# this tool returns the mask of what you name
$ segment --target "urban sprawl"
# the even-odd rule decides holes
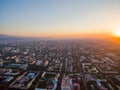
[[[82,39],[84,40],[52,40],[30,41],[0,41],[0,90],[120,90],[120,46],[115,45],[114,43],[101,40],[86,40]]]

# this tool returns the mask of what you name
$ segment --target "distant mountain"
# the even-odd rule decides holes
[[[17,37],[8,35],[2,34],[0,34],[0,40],[8,40],[6,39],[10,40],[8,39],[14,39],[19,37]]]
[[[4,38],[8,36],[7,35],[1,34],[0,33],[0,38]]]
[[[0,34],[0,40],[46,40],[48,38],[37,38],[25,37],[14,36],[10,35]]]

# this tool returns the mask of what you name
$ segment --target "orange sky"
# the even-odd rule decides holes
[[[114,37],[115,35],[114,36],[112,32],[100,33],[102,32],[96,33],[97,32],[93,33],[89,33],[91,32],[86,33],[82,33],[80,32],[76,33],[70,32],[60,33],[62,32],[58,33],[53,32],[55,33],[48,33],[50,32],[45,33],[41,33],[37,32],[31,33],[30,32],[28,33],[24,32],[24,33],[21,34],[21,32],[18,36],[17,33],[13,33],[9,35],[12,35],[17,36],[30,37],[44,37],[57,38],[103,38]]]

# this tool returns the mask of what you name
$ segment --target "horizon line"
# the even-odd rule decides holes
[[[67,39],[71,38],[75,39],[84,38],[113,38],[117,37],[112,34],[108,33],[109,34],[103,33],[88,33],[90,34],[86,33],[82,34],[83,33],[78,34],[74,34],[70,35],[72,34],[68,35],[56,35],[52,36],[54,35],[46,36],[39,35],[33,36],[35,35],[31,36],[33,35],[26,36],[28,35],[20,35],[8,34],[0,33],[0,35],[4,35],[16,37],[20,37],[23,38],[21,37],[26,38],[54,38],[52,39],[56,38]]]

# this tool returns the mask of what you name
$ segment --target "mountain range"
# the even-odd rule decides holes
[[[40,37],[36,38],[30,37],[25,37],[15,36],[3,34],[0,34],[0,40],[46,40],[47,38]]]

